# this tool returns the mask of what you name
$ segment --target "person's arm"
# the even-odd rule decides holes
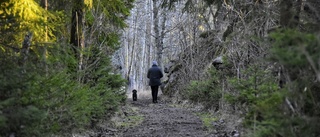
[[[147,74],[147,78],[150,78],[150,69],[149,69]]]
[[[162,70],[160,68],[160,78],[164,77],[163,76]]]

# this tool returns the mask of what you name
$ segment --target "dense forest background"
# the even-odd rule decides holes
[[[126,27],[125,20],[130,15],[130,10],[133,6],[133,1],[88,0],[61,0],[57,1],[39,0],[2,0],[0,4],[0,31],[1,35],[0,42],[0,84],[0,136],[47,136],[55,134],[70,134],[92,127],[100,119],[105,119],[111,116],[126,99],[125,92],[125,86],[126,82],[120,75],[113,72],[113,68],[111,64],[111,55],[119,46],[120,33],[122,28]]]
[[[243,131],[246,136],[319,136],[317,129],[319,125],[319,101],[320,48],[319,44],[320,4],[318,0],[167,0],[159,1],[153,0],[141,1],[137,0],[128,20],[128,25],[123,36],[121,49],[116,52],[115,57],[119,66],[124,66],[121,71],[123,75],[129,82],[129,88],[149,91],[145,74],[152,60],[157,60],[162,68],[167,74],[163,80],[162,91],[164,95],[171,97],[172,101],[177,103],[186,102],[203,105],[204,109],[225,118],[229,124],[230,130],[238,129]]]
[[[316,0],[150,0],[63,0],[56,1],[39,0],[2,0],[0,4],[0,72],[0,136],[45,136],[75,132],[94,127],[99,119],[109,119],[126,100],[126,92],[135,89],[148,92],[146,73],[154,59],[166,74],[161,87],[163,94],[176,103],[186,102],[201,105],[206,111],[226,118],[226,123],[231,123],[227,128],[240,130],[244,136],[280,137],[297,136],[319,136],[320,110],[320,39],[320,2]]]

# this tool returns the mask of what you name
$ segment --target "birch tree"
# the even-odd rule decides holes
[[[148,87],[148,80],[146,77],[146,73],[149,67],[151,67],[151,61],[156,60],[161,68],[172,59],[178,55],[179,51],[184,48],[179,45],[180,42],[179,37],[187,37],[187,35],[182,36],[181,29],[186,16],[179,11],[181,9],[173,11],[161,7],[161,3],[157,1],[151,0],[147,1],[136,1],[136,8],[132,10],[132,17],[129,18],[127,22],[129,23],[129,28],[124,31],[123,40],[123,45],[119,52],[118,52],[117,56],[121,56],[120,53],[125,53],[122,55],[124,60],[122,66],[125,66],[124,71],[125,69],[124,75],[129,82],[130,88],[139,88],[143,89]],[[136,83],[133,86],[132,83]]]

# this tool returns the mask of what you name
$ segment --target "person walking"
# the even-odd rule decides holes
[[[147,77],[148,79],[149,77],[149,86],[150,86],[152,91],[152,95],[153,103],[158,103],[157,100],[159,86],[161,85],[161,80],[160,80],[163,76],[163,74],[156,61],[153,61],[152,63],[152,67],[148,70]]]

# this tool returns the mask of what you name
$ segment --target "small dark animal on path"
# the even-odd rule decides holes
[[[137,101],[137,90],[134,89],[132,92],[132,95],[133,101]]]

